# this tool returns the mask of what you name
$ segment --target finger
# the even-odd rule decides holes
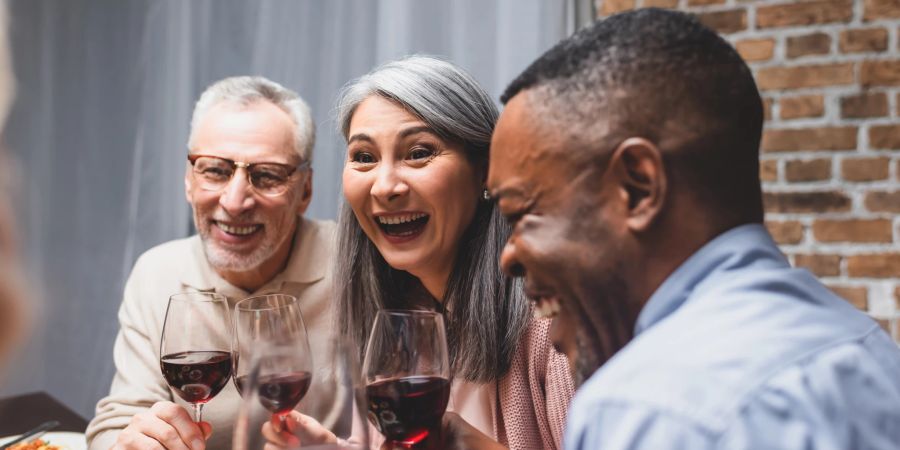
[[[272,428],[276,433],[280,433],[284,431],[283,426],[288,421],[290,416],[288,416],[283,420],[273,415],[268,422]]]
[[[200,426],[204,439],[207,440],[212,436],[213,430],[211,424],[207,422],[201,422],[197,424]]]
[[[159,443],[163,448],[171,450],[191,450],[182,440],[176,429],[168,423],[151,413],[147,412],[136,415],[133,417],[131,425],[136,432],[152,439]],[[143,442],[142,439],[137,442]]]
[[[300,443],[299,439],[287,432],[281,432],[275,431],[275,427],[273,425],[273,421],[268,421],[263,425],[262,432],[263,437],[266,439],[267,443],[266,447],[273,446],[273,448],[286,448],[290,446],[297,447]]]
[[[313,418],[297,412],[293,410],[290,415],[286,417],[285,424],[291,434],[299,438],[300,441],[308,445],[333,444],[337,443],[337,437]]]
[[[206,446],[203,430],[193,420],[189,413],[183,408],[171,402],[158,402],[151,407],[150,412],[173,427],[178,434],[181,442],[191,450],[204,450]]]
[[[118,436],[115,444],[112,450],[164,450],[164,448],[159,442],[152,438],[135,430],[133,427],[126,427]]]

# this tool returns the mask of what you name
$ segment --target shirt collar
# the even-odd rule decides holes
[[[333,237],[322,235],[327,229],[301,217],[294,233],[293,244],[285,269],[254,293],[250,293],[231,284],[219,275],[209,264],[199,235],[190,239],[192,262],[181,274],[181,281],[184,286],[202,292],[218,292],[228,297],[241,299],[253,294],[258,294],[283,291],[286,284],[308,284],[323,279],[330,265],[330,245]]]
[[[722,272],[739,267],[745,267],[749,264],[773,264],[781,266],[789,264],[762,224],[746,224],[731,229],[714,238],[692,255],[673,272],[657,289],[644,306],[639,314],[635,327],[635,336],[662,320],[683,305],[694,292],[703,289],[701,285]]]

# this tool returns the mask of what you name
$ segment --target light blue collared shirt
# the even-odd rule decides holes
[[[744,225],[721,234],[689,258],[658,288],[638,316],[634,340],[614,356],[579,389],[570,407],[565,438],[565,450],[687,449],[900,449],[900,349],[875,322],[832,293],[805,270],[792,268],[762,225]]]

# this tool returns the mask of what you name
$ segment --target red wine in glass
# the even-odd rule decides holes
[[[367,344],[363,373],[366,380],[366,393],[369,419],[393,447],[421,449],[441,448],[442,443],[441,428],[443,415],[448,403],[450,389],[449,376],[450,369],[443,317],[437,313],[428,311],[382,310],[377,313]]]
[[[306,395],[312,380],[312,373],[303,371],[282,375],[269,375],[261,376],[258,382],[258,394],[260,402],[265,408],[274,414],[284,414],[290,412],[302,399]],[[247,375],[235,377],[235,382],[243,395],[245,395],[244,387],[247,383]]]
[[[202,421],[202,407],[223,389],[232,373],[232,346],[230,313],[226,298],[220,294],[204,292],[187,292],[172,295],[169,300],[162,332],[160,347],[160,367],[163,376],[176,395],[194,406],[194,417],[197,422]]]
[[[206,403],[219,393],[226,384],[231,374],[232,365],[231,354],[223,351],[186,351],[166,355],[161,358],[160,363],[163,374],[167,382],[183,400],[189,403]]]
[[[369,417],[373,423],[389,441],[407,446],[414,446],[425,440],[441,427],[441,420],[449,399],[450,384],[447,379],[435,376],[411,376],[394,379],[381,380],[370,384],[366,387],[367,404],[370,412]]]
[[[242,300],[236,304],[234,328],[235,343],[234,378],[241,395],[247,396],[246,389],[255,390],[254,394],[263,406],[281,419],[298,405],[309,389],[312,379],[313,363],[306,330],[299,303],[295,297],[283,294],[267,294]],[[248,387],[249,374],[256,370],[255,387]]]

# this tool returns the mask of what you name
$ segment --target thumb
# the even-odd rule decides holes
[[[211,424],[207,422],[201,422],[197,425],[199,425],[204,436],[204,439],[209,439],[213,432]]]

